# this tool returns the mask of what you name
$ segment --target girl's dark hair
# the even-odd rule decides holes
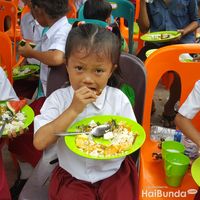
[[[68,10],[68,0],[31,0],[32,5],[33,9],[36,5],[37,6],[43,9],[44,9],[45,13],[52,19],[55,19],[65,16]]]
[[[65,51],[66,60],[68,61],[68,59],[73,52],[79,52],[83,51],[85,54],[85,56],[89,55],[91,52],[96,54],[100,59],[106,57],[111,60],[112,64],[117,66],[109,80],[108,85],[116,87],[118,87],[118,83],[120,78],[120,73],[119,62],[121,50],[120,49],[121,47],[120,42],[120,38],[112,32],[113,27],[109,28],[102,28],[95,24],[82,24],[78,26],[77,25],[81,22],[75,22],[72,29],[68,35],[66,44]]]
[[[104,0],[87,0],[84,4],[83,14],[85,19],[95,19],[99,20],[104,21],[111,16],[112,8],[111,4],[108,1]]]

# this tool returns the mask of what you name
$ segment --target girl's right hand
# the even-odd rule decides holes
[[[88,104],[96,101],[97,96],[95,91],[92,90],[85,86],[84,86],[80,88],[76,90],[75,90],[73,99],[70,107],[77,113],[78,113],[78,114],[82,112],[86,106]]]

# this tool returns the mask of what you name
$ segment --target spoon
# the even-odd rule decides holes
[[[112,127],[108,124],[104,124],[102,125],[101,125],[94,127],[91,131],[87,132],[64,132],[56,133],[57,136],[66,136],[75,135],[84,134],[93,135],[95,137],[100,137],[104,135],[106,131],[110,129]]]
[[[3,123],[0,130],[0,138],[1,138],[5,128],[6,124],[10,122],[10,119],[6,118],[3,120],[2,119]]]

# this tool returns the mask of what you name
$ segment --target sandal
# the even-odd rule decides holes
[[[174,122],[174,120],[176,116],[177,112],[176,112],[172,115],[167,115],[163,113],[162,116],[162,120],[161,120],[163,124],[163,127],[170,128],[176,128],[176,126]]]

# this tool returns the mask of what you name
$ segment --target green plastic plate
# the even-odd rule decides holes
[[[153,52],[157,50],[158,49],[149,49],[151,50],[146,51],[146,57],[149,57]]]
[[[196,159],[193,163],[191,169],[191,173],[194,180],[197,184],[199,187],[200,185],[200,157]]]
[[[23,130],[25,128],[26,128],[33,122],[34,118],[34,112],[32,108],[30,106],[26,105],[22,108],[21,112],[25,114],[26,118],[24,122]],[[4,131],[2,135],[5,136],[7,135],[6,131]],[[7,104],[4,102],[0,102],[0,104]],[[20,130],[18,129],[16,129],[16,132]]]
[[[159,32],[155,32],[147,33],[141,36],[141,40],[143,40],[149,42],[168,42],[177,38],[182,34],[176,31],[161,31]],[[165,37],[168,36],[167,38]]]
[[[40,67],[37,65],[23,65],[25,66],[21,66],[14,68],[13,73],[13,78],[14,80],[18,80],[27,78],[31,75],[39,71]],[[27,72],[27,73],[23,71],[27,69],[31,70]]]
[[[80,149],[76,147],[75,140],[76,136],[65,136],[65,142],[69,149],[80,156],[92,159],[97,159],[102,160],[113,159],[123,157],[134,152],[140,148],[143,144],[145,140],[146,136],[145,132],[142,126],[136,122],[128,118],[127,118],[120,116],[108,115],[105,115],[101,116],[95,116],[87,118],[73,124],[68,130],[69,131],[77,131],[77,127],[81,125],[88,125],[93,119],[95,122],[99,122],[101,124],[105,123],[113,119],[117,121],[115,122],[122,122],[120,121],[126,122],[127,125],[131,126],[133,132],[135,132],[138,134],[135,140],[135,141],[130,149],[121,153],[113,155],[107,156],[92,156],[89,154],[80,150]],[[99,137],[101,138],[94,138],[95,142],[103,144],[107,144],[110,142],[107,140],[103,139],[103,137]]]

